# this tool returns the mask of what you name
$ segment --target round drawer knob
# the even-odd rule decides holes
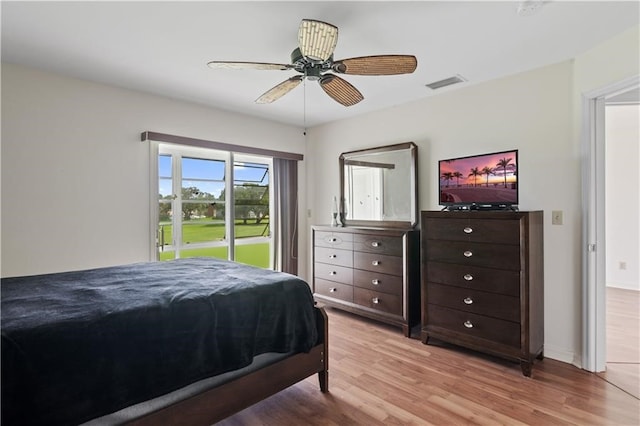
[[[465,273],[464,278],[466,281],[470,281],[473,280],[473,276],[470,274],[466,274]]]
[[[473,328],[473,326],[472,322],[467,320],[467,321],[464,322],[464,326],[467,328]]]
[[[372,303],[375,304],[379,304],[379,298],[375,297],[373,298],[372,299]]]
[[[377,279],[374,279],[371,281],[373,285],[379,285],[380,283],[381,282]]]
[[[376,260],[375,260],[371,262],[373,266],[378,266],[382,263],[380,261]]]
[[[468,298],[463,299],[463,302],[468,305],[469,305],[473,304],[473,300],[471,298],[467,297]]]
[[[335,259],[337,256],[334,254],[327,256],[331,259]]]
[[[470,227],[466,227],[463,229],[464,233],[469,234],[473,232],[473,229]]]
[[[337,238],[333,237],[331,238],[329,238],[328,241],[331,242],[336,242],[337,240]]]
[[[463,253],[464,255],[464,256],[468,258],[473,256],[473,252],[468,250]]]
[[[380,243],[375,241],[373,242],[371,242],[371,246],[374,247],[379,247],[380,245]]]
[[[337,275],[337,272],[335,271],[330,271],[329,274],[330,275],[332,276]]]
[[[333,287],[329,289],[329,292],[337,292],[337,288]]]

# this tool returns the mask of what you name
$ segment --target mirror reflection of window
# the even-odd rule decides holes
[[[341,212],[347,226],[359,225],[390,226],[415,226],[417,219],[417,184],[416,180],[417,146],[412,142],[391,145],[343,153],[340,157],[342,186],[341,193]]]
[[[350,217],[362,218],[364,220],[381,220],[383,216],[383,202],[384,196],[383,191],[384,187],[383,182],[383,169],[357,166],[350,166],[351,181],[355,189],[351,200],[352,204],[349,209],[351,213]]]
[[[384,178],[385,190],[383,189],[384,198],[383,202],[384,210],[383,219],[388,220],[408,220],[412,211],[411,198],[412,194],[411,181],[411,157],[404,152],[397,152],[387,161],[392,161],[396,166],[392,169],[386,169]]]

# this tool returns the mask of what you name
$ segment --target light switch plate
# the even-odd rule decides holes
[[[552,211],[552,224],[555,225],[562,225],[563,223],[563,211],[561,211],[555,210],[557,211]]]

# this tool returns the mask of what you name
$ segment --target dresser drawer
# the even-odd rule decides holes
[[[492,341],[517,348],[520,348],[520,324],[512,322],[488,317],[476,314],[443,307],[436,305],[428,304],[427,311],[428,311],[429,325],[444,328],[465,335]]]
[[[353,265],[353,252],[348,250],[343,250],[334,248],[320,247],[316,247],[314,253],[314,258],[315,262],[337,265],[339,266],[352,267]]]
[[[428,218],[426,221],[426,238],[440,240],[465,241],[493,243],[514,244],[520,244],[520,221],[515,219],[511,220],[487,219],[447,218]]]
[[[353,293],[354,303],[391,314],[396,315],[402,315],[402,298],[398,296],[357,287],[353,287]]]
[[[403,290],[403,280],[401,276],[392,275],[375,272],[355,269],[353,273],[353,284],[355,286],[394,295],[402,296]]]
[[[314,292],[320,295],[337,299],[347,302],[353,302],[353,288],[352,286],[316,278],[314,281]]]
[[[492,269],[473,266],[434,262],[427,262],[425,269],[427,282],[444,284],[473,289],[516,297],[520,297],[520,272],[515,270]]]
[[[401,257],[392,256],[372,253],[354,252],[354,268],[401,276],[403,273],[403,262]]]
[[[314,265],[314,278],[318,278],[346,284],[351,285],[353,282],[353,271],[351,268],[315,262]]]
[[[520,322],[520,298],[489,293],[451,286],[430,283],[428,289],[427,297],[428,303],[483,315],[515,322]]]
[[[387,255],[402,256],[403,254],[403,242],[402,237],[382,236],[363,234],[355,234],[353,237],[353,244],[354,250],[365,252],[387,254]]]
[[[321,231],[314,231],[314,245],[317,247],[322,247],[337,248],[345,250],[353,250],[353,234],[349,233],[345,233]]]
[[[520,253],[519,246],[502,244],[489,244],[453,241],[445,241],[443,240],[436,243],[426,242],[426,259],[429,261],[436,261],[459,264],[464,266],[469,265],[512,270],[520,270]]]

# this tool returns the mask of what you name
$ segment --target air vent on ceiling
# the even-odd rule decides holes
[[[459,75],[454,75],[456,76],[451,77],[438,81],[427,84],[425,85],[428,87],[433,90],[434,90],[447,86],[467,81],[466,79]]]

